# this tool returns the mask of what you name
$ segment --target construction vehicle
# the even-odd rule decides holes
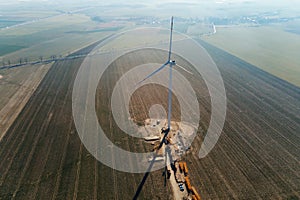
[[[181,192],[185,191],[184,190],[183,184],[181,183],[178,184]]]
[[[192,187],[190,182],[189,177],[185,177],[185,182],[188,192],[192,191]]]

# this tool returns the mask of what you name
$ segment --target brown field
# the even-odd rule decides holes
[[[4,76],[0,75],[0,92],[1,99],[0,100],[0,141],[5,134],[8,129],[26,104],[29,99],[34,92],[52,64],[44,64],[46,65],[27,66],[20,68],[16,68],[4,70],[0,71]]]
[[[191,75],[180,72],[189,79],[197,94],[201,115],[199,133],[193,144],[192,151],[185,156],[189,169],[192,185],[196,187],[203,199],[298,199],[300,195],[300,89],[271,75],[266,73],[243,61],[209,45],[203,43],[214,59],[219,68],[224,80],[228,102],[227,116],[223,132],[217,144],[211,153],[203,159],[199,160],[197,154],[210,118],[210,99],[204,82],[197,74]],[[167,188],[163,186],[162,170],[146,174],[133,174],[116,171],[100,163],[90,155],[80,141],[75,128],[72,115],[72,88],[76,73],[83,59],[58,61],[51,68],[37,89],[0,143],[0,199],[131,199],[138,193],[138,199],[173,199],[171,185],[167,182]],[[111,113],[109,99],[111,90],[121,74],[137,64],[150,61],[160,63],[164,62],[163,52],[150,50],[136,51],[130,58],[122,57],[113,63],[98,86],[96,102],[97,114],[109,138],[116,144],[125,149],[135,152],[148,151],[151,147],[139,139],[129,137],[117,128]],[[132,99],[132,104],[140,107],[130,107],[137,120],[147,117],[147,109],[152,103],[165,102],[166,90],[162,96],[160,88],[153,85],[148,88],[152,98],[142,98],[144,91],[137,92]],[[174,120],[178,114],[175,98],[174,103]],[[77,52],[84,53],[91,51],[92,46]]]

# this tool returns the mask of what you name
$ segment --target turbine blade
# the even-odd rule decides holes
[[[154,75],[165,67],[170,63],[168,62],[167,62],[153,72],[147,76],[142,80],[137,83],[136,85],[137,85],[143,82]]]
[[[170,37],[169,50],[168,61],[172,60],[171,59],[172,44],[172,40],[173,26],[173,15],[171,18],[171,22]]]
[[[183,67],[179,65],[176,63],[175,65],[188,73],[192,74],[194,74]]]

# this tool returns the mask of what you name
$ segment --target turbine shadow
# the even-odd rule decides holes
[[[154,164],[155,160],[157,156],[157,154],[155,154],[152,161],[151,162],[147,170],[147,171],[144,176],[138,187],[136,192],[133,198],[133,200],[136,200],[140,194],[140,192],[141,192],[144,185],[147,179]]]
[[[147,172],[145,173],[143,178],[139,185],[135,194],[133,198],[133,200],[136,200],[140,194],[145,183],[148,177],[155,162],[155,160],[158,154],[157,153],[160,148],[162,148],[164,142],[167,135],[169,131],[168,131],[166,132],[165,132],[164,136],[158,148],[158,149],[154,155],[152,160],[148,168],[147,167]],[[166,187],[166,179],[164,184]],[[164,173],[166,173],[165,171]],[[164,177],[166,178],[166,176]]]

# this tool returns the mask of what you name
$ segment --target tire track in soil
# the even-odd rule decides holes
[[[59,168],[57,175],[56,181],[53,194],[52,199],[57,199],[58,192],[61,180],[63,167],[65,160],[67,152],[66,150],[67,150],[68,145],[70,137],[70,134],[67,134],[67,138],[65,142],[64,146],[63,150],[64,149],[62,157]]]
[[[36,183],[34,185],[34,189],[32,193],[33,194],[28,194],[33,196],[28,198],[29,199],[37,199],[37,195],[39,187],[42,177],[43,171],[44,173],[45,166],[46,164],[51,151],[51,148],[49,148],[53,143],[54,139],[52,138],[49,143],[49,146],[46,146],[48,150],[46,154],[45,153],[46,157],[45,155],[46,158],[43,164],[42,165],[42,169],[43,169],[38,178]]]
[[[97,179],[95,173],[95,172],[99,170],[95,168],[97,160],[90,154],[84,146],[83,146],[81,151],[80,168],[78,179],[78,187],[77,196],[75,196],[79,199],[91,199],[95,198],[95,192],[97,192],[97,188],[95,188],[95,183]],[[83,126],[86,127],[82,130],[83,134],[82,137],[85,137],[86,132],[85,134],[84,130],[88,129],[92,125],[89,120],[90,116],[90,113],[87,113],[89,104],[88,103],[92,94],[90,94],[91,90],[90,89],[92,83],[93,85],[92,81],[88,80],[87,88],[84,88],[85,91],[87,91],[86,93],[85,114],[84,112]],[[93,74],[93,72],[89,66],[86,70],[87,75],[92,78]],[[97,137],[93,139],[93,142],[97,142]],[[91,144],[95,146],[95,143]],[[93,80],[93,78],[90,79]]]
[[[35,107],[36,105],[29,103],[33,100],[30,97],[30,99],[20,114],[21,117],[23,117],[22,120],[15,120],[15,121],[12,125],[9,130],[8,130],[10,134],[6,134],[2,139],[0,143],[3,145],[1,150],[0,151],[0,157],[3,157],[3,154],[7,152],[15,152],[11,149],[16,149],[15,145],[19,146],[21,142],[18,143],[18,140],[20,137],[22,142],[25,138],[26,134],[11,134],[10,132],[15,133],[19,127],[22,131],[24,129],[26,125],[24,122],[26,118],[26,115],[30,115],[29,118],[35,118],[37,114],[38,113],[30,112],[31,111],[36,109],[38,112],[41,108],[41,104],[40,103],[39,107]],[[40,93],[41,91],[41,85],[36,91],[36,93]],[[9,154],[6,154],[6,156],[4,156],[3,160],[7,160],[7,157],[9,157]],[[3,163],[0,163],[0,170],[2,166],[6,162],[1,162]],[[43,104],[45,102],[46,98],[45,96],[42,100]],[[26,133],[28,132],[29,127],[27,127],[27,131],[24,132]],[[35,95],[38,96],[40,95]]]
[[[68,75],[72,75],[71,78],[70,82],[67,82],[70,89],[68,90],[70,91],[72,89],[73,83],[74,80],[76,75],[77,69],[78,69],[80,65],[83,60],[84,59],[74,59],[70,62],[66,62],[66,66],[62,66],[65,68],[69,67],[70,68],[68,73],[70,74]],[[66,111],[65,116],[72,116],[71,107],[71,95],[68,96],[70,97],[68,100],[69,104],[68,102],[67,110],[64,111]],[[73,138],[77,142],[79,141],[79,145],[81,149],[80,152],[82,152],[82,145],[78,137],[74,136],[73,135],[72,140],[73,142]],[[98,44],[95,44],[90,47],[80,51],[90,51],[87,49],[92,49],[93,47],[94,46]],[[72,122],[73,121],[72,117],[71,117],[68,119]],[[64,185],[60,185],[59,190],[61,190],[60,188],[64,187]],[[67,178],[62,181],[67,181],[69,182],[68,178]],[[80,160],[79,160],[77,164],[80,163]],[[76,186],[76,179],[75,182],[75,188]],[[78,138],[78,139],[76,139],[74,138],[73,137],[74,137]],[[46,190],[42,188],[41,190]],[[73,126],[71,127],[73,127],[72,129],[75,127]],[[65,171],[62,173],[66,173]],[[48,191],[51,193],[53,192]],[[76,189],[77,188],[73,189],[76,190]],[[75,193],[73,192],[72,192],[73,194]],[[47,173],[46,175],[48,176]],[[72,132],[74,132],[73,130]],[[65,178],[64,176],[63,178]],[[49,184],[51,184],[50,182]],[[72,145],[73,147],[73,144]],[[68,150],[68,147],[67,148]]]
[[[74,170],[67,168],[70,164],[67,155],[69,155],[70,151],[74,152],[73,151],[68,149],[73,147],[73,141],[75,130],[73,119],[71,115],[68,115],[67,119],[65,120],[69,123],[69,127],[66,132],[67,136],[64,148],[63,155],[58,172],[59,172],[57,176],[54,193],[52,199],[64,199],[68,198],[68,199],[72,198],[67,194],[70,193],[70,187],[74,185],[69,183],[72,181],[68,179],[68,175],[66,178],[66,171],[68,171],[71,175],[73,171]],[[72,113],[71,109],[72,109],[70,104],[71,100],[71,95],[73,87],[73,81],[75,78],[76,74],[76,70],[75,70],[72,75],[70,79],[70,83],[68,87],[64,102],[64,107],[63,105],[64,110],[61,111],[62,115],[64,113]],[[65,182],[67,178],[67,183],[65,183]],[[82,60],[78,60],[79,62]],[[78,136],[77,139],[79,140]]]
[[[76,177],[74,186],[75,190],[74,188],[73,200],[76,200],[77,199],[78,189],[79,183],[80,169],[81,165],[82,151],[83,146],[81,143],[80,147],[78,160],[80,161],[77,162],[77,166]]]
[[[12,151],[13,153],[13,154],[9,163],[7,167],[6,168],[5,172],[3,173],[2,178],[0,182],[0,186],[2,185],[7,175],[17,154],[22,145],[24,145],[23,143],[26,137],[27,139],[28,135],[29,134],[26,134],[32,125],[33,123],[33,121],[30,121],[29,125],[27,126],[24,134],[19,134],[22,135],[23,135],[21,142],[19,143],[18,144],[15,150],[16,151]],[[46,99],[44,98],[38,108],[38,111],[34,113],[33,119],[34,118],[37,116],[37,115],[42,106],[42,105],[45,101]],[[1,165],[0,169],[2,167]],[[4,161],[3,163],[5,163]]]
[[[61,159],[59,168],[56,180],[54,191],[52,198],[52,199],[56,199],[57,197],[58,192],[62,176],[63,166],[64,166],[67,153],[68,143],[69,145],[70,135],[71,131],[73,122],[72,123],[72,119],[71,119],[69,123],[69,127],[67,133],[67,137],[64,145],[62,159]],[[68,101],[67,101],[69,96],[71,95],[72,91],[72,84],[69,84],[66,95],[65,96],[62,107],[65,108]],[[61,115],[62,117],[65,110],[63,108],[60,113],[60,117]],[[65,80],[65,77],[62,79]]]
[[[276,171],[274,168],[279,160],[273,164],[268,163],[273,160],[268,154],[264,153],[264,150],[260,147],[263,145],[260,145],[256,146],[256,148],[247,141],[254,140],[250,137],[247,138],[247,135],[240,135],[241,137],[248,146],[247,148],[243,148],[239,149],[242,151],[242,149],[250,149],[254,151],[252,152],[256,152],[255,154],[253,153],[250,155],[257,155],[253,157],[262,159],[262,162],[259,163],[265,162],[264,163],[268,166],[267,167],[271,169],[273,175],[271,176],[265,175],[266,178],[272,180],[270,179],[275,179],[270,183],[276,187],[276,191],[280,191],[281,186],[280,188],[278,185],[281,181],[281,184],[285,184],[285,182],[287,182],[291,183],[289,185],[291,186],[294,184],[289,181],[291,180],[287,179],[284,182],[284,178],[278,173]],[[289,164],[289,162],[285,162],[287,163],[283,163],[280,166]],[[250,135],[254,135],[254,134],[250,129],[249,132],[252,134]],[[237,132],[241,132],[243,131],[234,130]],[[275,178],[274,177],[274,175],[279,176]],[[294,173],[295,177],[297,174],[298,173]],[[261,171],[262,174],[265,174],[263,173],[265,172]],[[234,120],[238,121],[240,120],[236,119]],[[254,166],[256,162],[253,162]],[[282,187],[286,188],[288,187],[284,186]],[[296,193],[298,192],[294,191],[292,192]],[[250,158],[249,154],[248,157],[249,158]]]
[[[40,138],[42,134],[38,134],[33,144],[28,157],[26,161],[26,163],[21,173],[21,175],[19,181],[18,181],[16,189],[13,194],[12,199],[15,199],[25,175],[26,171],[27,171],[31,161],[32,161],[33,156],[35,151]],[[48,116],[49,116],[48,120],[45,121],[42,126],[41,131],[43,131],[47,129],[50,122],[52,118],[52,115],[49,110]]]
[[[77,166],[76,172],[76,176],[74,186],[73,200],[76,200],[78,197],[79,188],[80,178],[81,166],[83,150],[84,148],[82,143],[80,141],[80,147],[76,166]],[[85,111],[84,116],[87,116],[87,112],[86,114],[87,109],[86,108],[88,104],[86,102],[85,104]],[[83,127],[86,126],[86,117],[84,117],[83,122]],[[86,101],[88,100],[86,97]],[[88,89],[85,90],[88,91]],[[84,136],[85,135],[81,136],[84,137]],[[87,95],[86,96],[87,98]]]
[[[24,136],[21,143],[18,144],[18,146],[14,152],[13,159],[12,157],[10,164],[9,162],[9,167],[6,168],[6,172],[4,173],[4,177],[6,177],[6,175],[11,169],[13,161],[13,160],[18,159],[17,156],[18,152],[20,152],[19,150],[22,146],[26,146],[24,143],[23,145],[23,141],[25,141],[25,137],[27,140],[31,140],[28,138],[34,138],[38,131],[35,130],[35,132],[33,136],[30,134],[24,134]],[[38,107],[36,112],[33,112],[33,119],[37,117],[37,116],[41,111],[41,110],[43,107],[43,105],[46,101],[47,96],[43,96],[41,104],[40,103]],[[30,119],[29,124],[26,128],[25,133],[28,133],[30,129],[31,129],[34,122],[35,121],[31,120]],[[24,124],[28,121],[24,120],[23,122],[22,129],[24,126]],[[18,157],[21,157],[25,162],[25,157],[21,156]],[[16,184],[11,185],[13,186],[12,188],[16,187]],[[24,153],[27,152],[23,150],[21,153]],[[26,147],[30,147],[30,145],[26,145],[28,146]],[[33,137],[30,137],[31,136]]]
[[[53,101],[49,102],[51,103],[50,109],[56,109],[52,107],[55,105],[56,108],[57,105],[56,104],[60,105],[59,104],[58,102],[57,102],[59,94],[60,94],[63,89],[63,83],[62,85],[63,81],[62,83],[63,80],[65,80],[67,73],[67,71],[63,71],[62,76],[63,76],[61,80],[61,81],[59,81],[55,83],[59,86],[57,86],[57,89],[54,94]],[[61,118],[59,112],[54,112],[55,117],[54,121],[53,120],[51,125],[52,127],[54,122],[55,123],[55,122],[59,117],[59,119]],[[48,132],[46,131],[41,133],[45,134],[44,135],[44,136],[47,135]],[[56,133],[56,131],[50,130],[48,131],[50,132],[54,131],[52,132]],[[50,149],[54,149],[52,147],[56,145],[54,145],[50,147]],[[55,187],[51,188],[49,189],[55,189],[53,188]]]
[[[31,151],[30,154],[32,156],[34,152],[36,146],[39,141],[40,138],[43,133],[46,132],[47,129],[49,125],[51,119],[49,119],[49,116],[48,118],[47,125],[44,129],[44,132],[42,127],[42,131],[39,131],[40,133],[37,138],[36,136],[35,145]],[[59,88],[58,88],[53,101],[52,102],[51,106],[49,108],[48,115],[49,115],[55,104],[56,103],[59,92],[60,91],[63,84],[59,84]],[[23,173],[21,177],[25,176],[25,173],[32,159],[32,157],[30,157],[28,158],[26,163],[27,167],[25,167],[23,172],[24,174],[23,176]],[[67,73],[65,73],[62,80],[65,80]],[[23,179],[21,178],[20,182],[19,183],[18,185],[20,185],[22,180]],[[61,116],[62,112],[60,112],[59,116]],[[52,112],[51,114],[51,118],[52,118],[53,114]],[[15,195],[16,193],[18,191],[15,191]],[[65,105],[65,100],[64,103],[63,105]]]

